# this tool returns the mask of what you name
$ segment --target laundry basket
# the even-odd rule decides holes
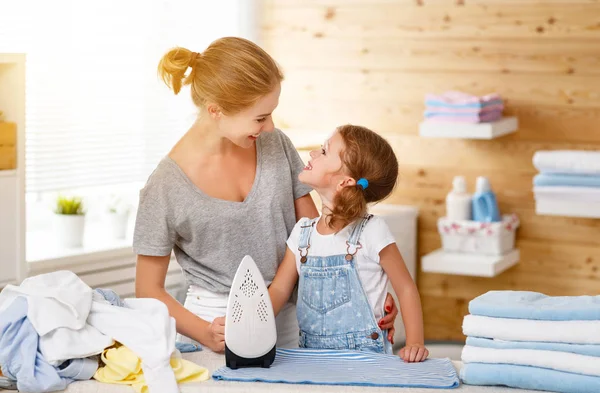
[[[503,215],[502,221],[487,223],[472,221],[449,220],[447,217],[443,217],[438,220],[438,230],[441,236],[443,249],[450,252],[473,253],[487,255],[503,255],[514,248],[516,230],[520,223],[517,215]]]

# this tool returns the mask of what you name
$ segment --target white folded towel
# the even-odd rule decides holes
[[[461,358],[464,363],[483,363],[506,364],[532,366],[579,374],[600,376],[600,357],[595,357],[563,352],[525,349],[501,349],[477,347],[466,345],[463,349]]]
[[[600,151],[559,150],[561,151],[537,151],[533,157],[533,164],[541,173],[555,173],[578,174],[600,174]]]
[[[600,202],[600,187],[586,187],[564,186],[535,186],[533,189],[536,199],[542,198],[556,200],[578,202],[578,201],[585,202]]]
[[[489,338],[513,341],[558,342],[576,344],[600,344],[600,321],[552,321],[519,319],[497,318],[473,315],[467,315],[463,320],[463,333],[468,336]]]

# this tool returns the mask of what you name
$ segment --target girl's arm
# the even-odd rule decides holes
[[[380,253],[380,264],[390,280],[398,298],[406,332],[406,346],[400,351],[400,355],[405,361],[412,362],[419,362],[425,360],[428,355],[428,351],[424,345],[423,318],[421,304],[419,294],[416,285],[412,279],[396,244],[394,243],[382,249]]]
[[[225,317],[216,318],[212,323],[210,323],[200,318],[185,308],[165,290],[164,284],[170,259],[170,255],[164,256],[150,256],[138,255],[136,269],[135,292],[137,298],[153,298],[162,301],[167,307],[171,316],[175,319],[178,332],[197,341],[201,344],[216,352],[221,352],[225,350],[224,333]]]
[[[286,253],[268,290],[271,300],[275,316],[277,316],[280,311],[289,299],[292,293],[298,279],[298,275],[294,253],[286,246]]]

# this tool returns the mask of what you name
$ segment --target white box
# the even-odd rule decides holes
[[[514,248],[515,238],[515,232],[519,225],[519,219],[515,214],[503,216],[502,221],[487,223],[472,221],[463,221],[453,220],[443,217],[438,220],[438,230],[441,236],[443,250],[448,251],[462,253],[469,253],[485,255],[503,255]]]

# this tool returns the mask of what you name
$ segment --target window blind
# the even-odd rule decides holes
[[[249,6],[242,0],[221,0],[217,2],[189,0],[54,0],[50,2],[42,0],[2,1],[0,17],[0,52],[26,52],[26,189],[28,193],[56,191],[144,181],[158,162],[194,121],[197,111],[191,102],[188,88],[176,96],[158,79],[156,69],[161,56],[172,46],[183,46],[200,52],[213,40],[223,36],[249,36],[248,23],[241,13]]]

